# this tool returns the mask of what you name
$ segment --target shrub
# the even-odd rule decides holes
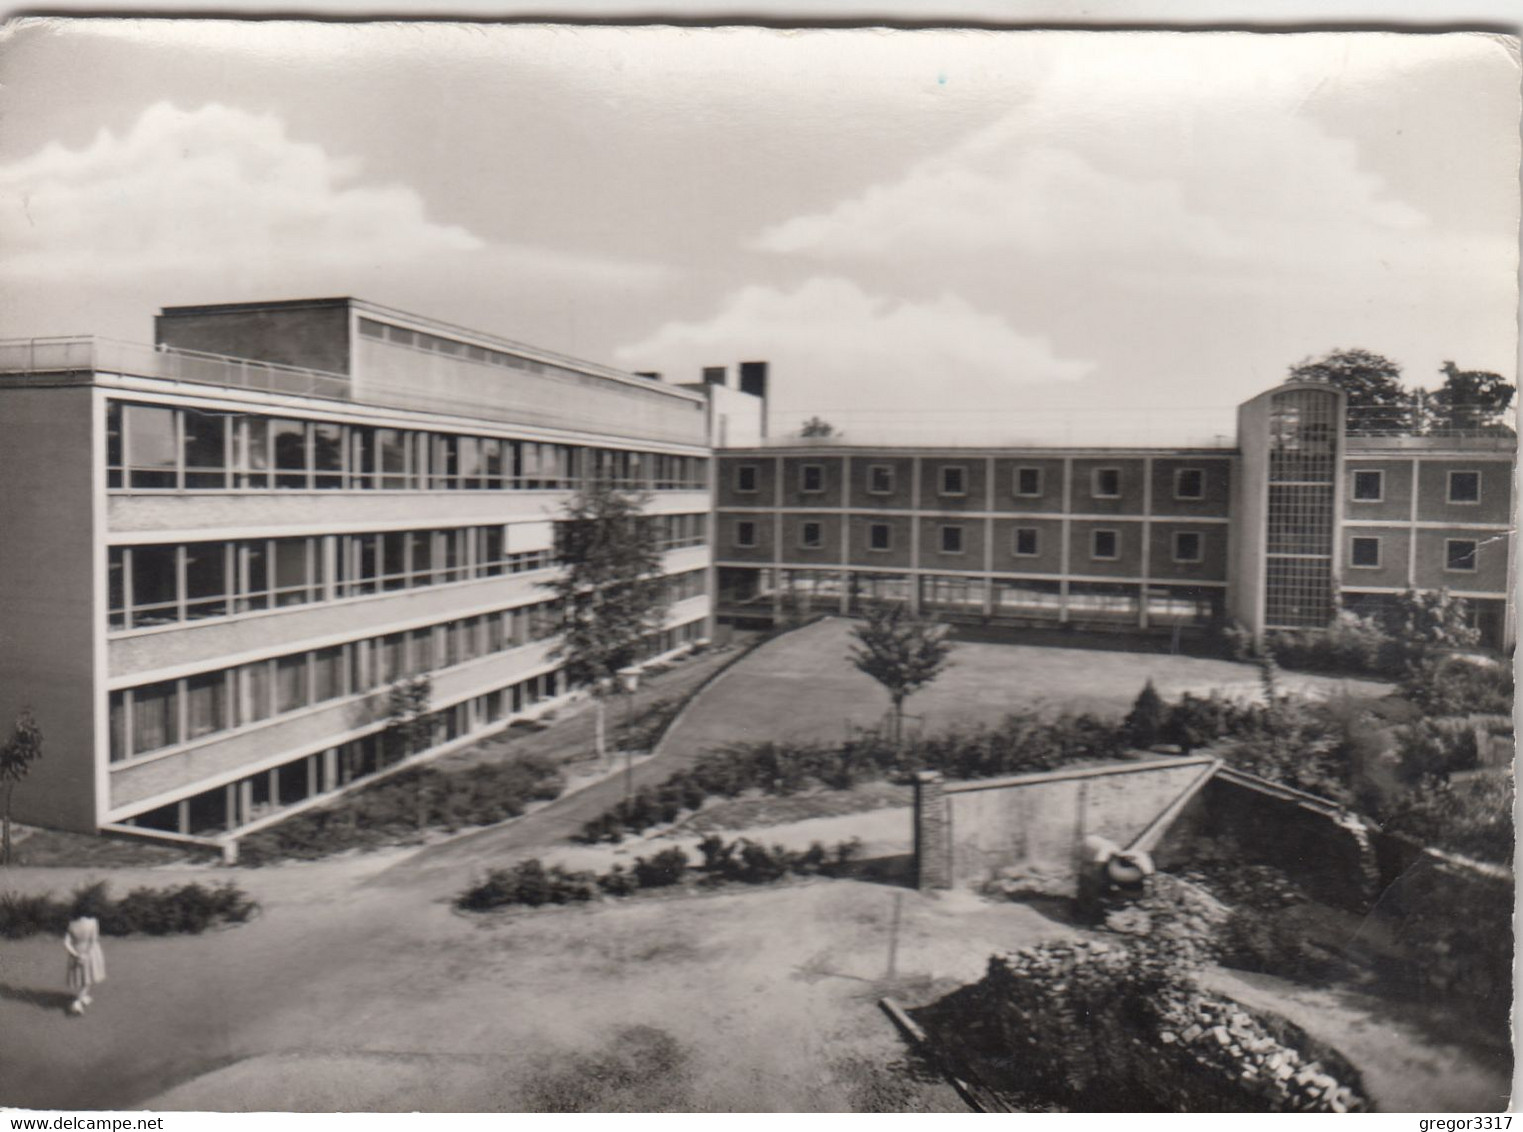
[[[85,914],[98,918],[103,935],[120,936],[135,934],[199,934],[219,924],[247,922],[258,907],[244,892],[231,883],[210,887],[195,883],[167,889],[135,888],[119,900],[111,899],[103,881],[77,888],[65,902],[46,895],[23,896],[0,894],[0,935],[14,940],[38,933],[62,934],[71,918]]]
[[[1495,864],[1512,865],[1515,836],[1513,820],[1514,784],[1510,767],[1479,772],[1460,781],[1429,779],[1414,786],[1383,815],[1382,825],[1387,831],[1404,834],[1426,845]]]
[[[651,859],[637,858],[632,871],[640,888],[666,887],[680,883],[689,865],[687,855],[681,848],[673,847],[656,853]]]
[[[535,907],[547,904],[564,904],[594,900],[602,889],[598,877],[589,871],[572,871],[555,864],[547,869],[539,859],[531,858],[506,869],[490,869],[484,880],[468,889],[456,899],[457,906],[467,910],[482,911],[513,904],[519,904]]]
[[[1425,658],[1412,667],[1401,685],[1401,693],[1428,715],[1512,714],[1514,697],[1514,675],[1510,665],[1481,663],[1459,656]]]
[[[1150,677],[1140,692],[1123,724],[1128,742],[1135,747],[1147,749],[1160,742],[1164,723],[1164,706]]]

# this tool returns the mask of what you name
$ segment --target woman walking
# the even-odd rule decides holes
[[[92,1002],[91,989],[106,978],[104,959],[100,941],[100,926],[96,917],[82,910],[69,922],[64,938],[64,946],[69,956],[67,977],[69,988],[75,992],[75,997],[69,1008],[71,1014],[80,1015]]]

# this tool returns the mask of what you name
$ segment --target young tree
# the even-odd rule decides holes
[[[639,661],[644,640],[664,626],[670,603],[663,572],[664,563],[655,523],[643,513],[645,500],[595,480],[569,501],[557,526],[559,576],[544,585],[555,594],[562,640],[556,653],[563,661],[565,676],[574,686],[586,686],[596,700],[595,745],[599,760],[607,760],[605,698],[621,689],[617,673]]]
[[[1320,382],[1336,385],[1346,393],[1348,413],[1347,430],[1349,435],[1381,435],[1414,431],[1414,399],[1402,385],[1400,365],[1390,359],[1363,349],[1333,350],[1319,360],[1306,359],[1290,368],[1289,376],[1294,380]]]
[[[1140,692],[1123,724],[1128,741],[1133,747],[1145,750],[1160,742],[1165,720],[1164,705],[1150,677]]]
[[[840,435],[833,425],[816,415],[802,423],[799,435],[804,438],[826,438]]]
[[[1441,370],[1445,378],[1443,386],[1428,398],[1431,415],[1431,431],[1438,434],[1453,433],[1489,433],[1499,435],[1511,435],[1514,431],[1506,419],[1516,391],[1515,387],[1500,375],[1489,371],[1460,371],[1452,361],[1445,361]]]
[[[11,736],[0,750],[0,784],[3,788],[3,813],[0,818],[3,823],[3,834],[0,838],[0,864],[10,864],[12,854],[11,823],[13,793],[17,784],[28,775],[33,764],[42,757],[42,733],[30,709],[24,707],[17,715]]]
[[[854,642],[850,658],[858,669],[884,686],[891,698],[893,723],[892,738],[896,747],[902,740],[903,703],[911,694],[933,682],[946,668],[951,647],[946,637],[948,627],[938,622],[912,617],[901,604],[886,604],[869,608],[865,622],[853,627]]]
[[[433,727],[429,717],[432,690],[430,676],[416,675],[398,681],[387,689],[387,726],[385,732],[388,738],[389,753],[393,759],[398,760],[426,748]]]

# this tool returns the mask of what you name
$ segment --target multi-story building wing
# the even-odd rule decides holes
[[[770,623],[807,612],[857,612],[869,600],[893,600],[938,617],[990,626],[1059,626],[1200,635],[1233,620],[1254,631],[1327,625],[1339,608],[1366,610],[1408,589],[1446,590],[1467,599],[1488,646],[1510,646],[1514,636],[1509,595],[1515,440],[1512,436],[1347,435],[1343,394],[1329,384],[1291,383],[1251,399],[1240,410],[1237,442],[1214,447],[1130,449],[879,447],[799,438],[724,451],[718,463],[714,538],[718,613],[728,621]]]
[[[0,719],[30,705],[44,728],[47,751],[15,798],[21,819],[74,830],[120,829],[225,842],[386,769],[395,756],[385,742],[387,688],[411,674],[429,674],[436,753],[538,712],[568,694],[554,650],[555,620],[543,582],[553,575],[554,524],[571,492],[594,476],[643,492],[665,548],[673,602],[667,628],[648,644],[655,655],[708,636],[709,498],[705,398],[689,391],[352,299],[165,309],[152,347],[88,338],[0,343],[0,530],[7,532],[0,567]]]

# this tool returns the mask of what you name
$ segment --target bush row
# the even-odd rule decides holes
[[[111,899],[103,881],[76,889],[68,899],[59,900],[49,894],[23,895],[11,893],[0,894],[0,938],[19,939],[36,934],[62,934],[72,918],[85,915],[97,917],[104,935],[119,936],[142,933],[151,935],[198,934],[218,924],[247,922],[258,907],[244,892],[231,883],[211,887],[193,883],[167,889],[135,888],[119,899]]]
[[[456,897],[458,908],[470,911],[485,911],[512,905],[535,906],[589,902],[606,896],[621,897],[640,891],[681,885],[694,870],[705,884],[732,882],[755,884],[771,883],[790,875],[835,875],[861,851],[858,840],[843,842],[828,850],[818,842],[801,851],[740,839],[731,843],[710,835],[698,847],[704,860],[694,868],[685,850],[674,846],[647,857],[638,857],[628,870],[618,864],[601,875],[590,870],[569,870],[559,865],[546,866],[536,857],[507,868],[489,870],[484,879]]]
[[[255,866],[279,859],[313,859],[354,848],[370,848],[391,843],[429,828],[455,829],[492,824],[521,814],[530,802],[557,798],[564,782],[553,760],[539,755],[526,755],[504,763],[478,764],[465,770],[447,771],[434,766],[412,768],[340,799],[330,805],[299,814],[286,821],[246,837],[240,843],[239,862]]]

